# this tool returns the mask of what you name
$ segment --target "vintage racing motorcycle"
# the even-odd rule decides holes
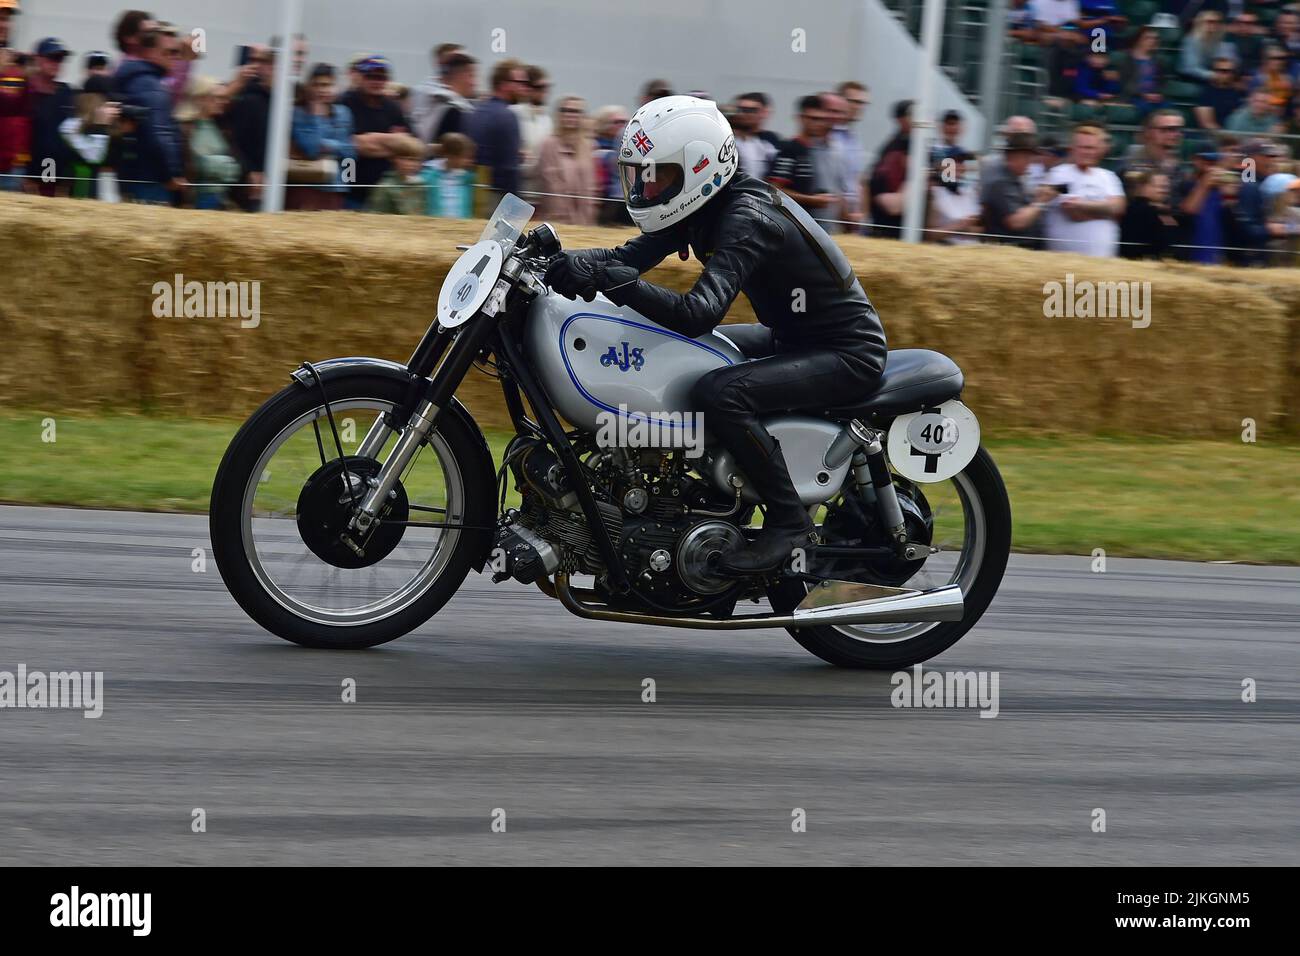
[[[999,587],[1010,549],[1011,519],[1007,494],[971,411],[960,402],[963,373],[948,357],[927,350],[891,350],[880,385],[848,408],[792,409],[764,420],[779,442],[798,493],[814,518],[822,544],[771,575],[738,580],[718,573],[717,560],[754,533],[763,507],[725,452],[697,428],[686,402],[693,382],[714,368],[747,360],[722,328],[698,338],[685,338],[601,297],[588,304],[549,291],[541,278],[561,243],[549,224],[527,231],[534,208],[507,194],[477,243],[465,249],[442,285],[435,320],[406,364],[377,358],[338,358],[304,365],[235,434],[215,477],[209,518],[215,559],[231,595],[256,622],[284,639],[310,647],[358,649],[391,641],[424,624],[457,592],[471,570],[535,585],[582,619],[718,630],[785,628],[807,650],[838,666],[894,669],[925,660],[949,647],[979,620]],[[454,393],[475,364],[499,378],[514,431],[496,463],[483,431]]]

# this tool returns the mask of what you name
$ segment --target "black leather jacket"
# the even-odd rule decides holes
[[[739,171],[709,203],[676,226],[661,232],[642,234],[613,249],[584,250],[577,255],[599,262],[629,266],[642,274],[673,253],[691,251],[706,267],[692,288],[684,294],[639,279],[606,294],[619,305],[627,305],[665,327],[694,338],[718,326],[738,293],[743,292],[751,302],[759,322],[773,330],[778,351],[823,348],[852,353],[883,370],[886,345],[881,321],[842,251],[806,211],[774,186]]]

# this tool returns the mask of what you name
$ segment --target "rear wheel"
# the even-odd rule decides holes
[[[1011,543],[1011,513],[1005,486],[991,457],[982,447],[965,469],[949,481],[924,485],[910,496],[917,507],[906,509],[909,528],[925,526],[931,545],[941,549],[918,567],[845,567],[841,565],[813,569],[826,576],[926,590],[950,584],[960,585],[963,591],[965,612],[961,621],[898,624],[823,626],[787,629],[803,647],[824,660],[840,667],[893,670],[924,661],[951,647],[980,619],[995,595],[1004,574]],[[807,594],[807,583],[787,579],[769,590],[769,600],[776,613],[790,613]],[[898,478],[900,497],[909,496],[905,481]],[[857,543],[831,537],[826,543]]]
[[[471,424],[449,411],[443,413],[389,497],[386,510],[367,535],[352,535],[355,547],[341,541],[354,500],[394,444],[395,433],[373,459],[355,453],[377,418],[402,404],[405,386],[386,377],[361,373],[329,382],[329,398],[344,455],[340,458],[319,390],[290,385],[259,409],[232,440],[215,478],[210,511],[210,528],[215,560],[227,587],[243,609],[264,628],[289,641],[311,647],[349,649],[369,647],[399,638],[427,620],[449,600],[485,551],[489,533],[476,527],[492,523],[494,476]],[[472,525],[476,530],[418,527],[416,523]]]

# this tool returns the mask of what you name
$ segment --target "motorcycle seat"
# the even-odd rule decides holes
[[[921,349],[888,350],[884,372],[876,388],[852,404],[826,409],[826,416],[839,419],[900,415],[939,405],[960,395],[964,385],[963,372],[951,359],[939,352]]]

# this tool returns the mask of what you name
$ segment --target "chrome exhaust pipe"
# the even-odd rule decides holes
[[[950,585],[925,591],[877,586],[844,581],[828,580],[813,588],[793,612],[794,626],[848,624],[960,621],[964,614],[964,596],[959,585]]]
[[[570,586],[568,574],[555,575],[554,593],[569,611],[585,619],[713,630],[730,630],[860,624],[959,621],[964,615],[964,599],[960,586],[952,585],[924,591],[876,586],[843,581],[826,581],[812,589],[791,614],[759,614],[723,619],[707,617],[682,617],[621,611],[582,601]],[[549,594],[550,587],[542,587]]]

